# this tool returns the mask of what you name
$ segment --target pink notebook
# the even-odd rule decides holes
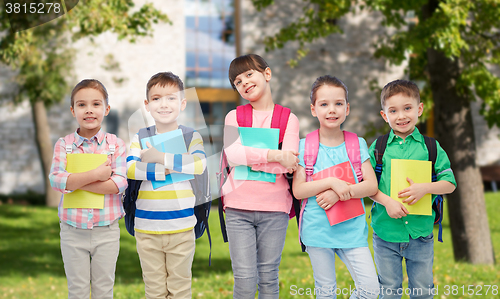
[[[357,198],[351,198],[350,200],[344,201],[338,201],[333,207],[326,211],[325,211],[329,221],[330,225],[334,225],[359,216],[364,215],[364,208],[361,199]],[[349,161],[345,162],[341,163],[316,173],[312,175],[313,180],[318,180],[329,177],[335,177],[342,180],[355,185],[355,179]]]

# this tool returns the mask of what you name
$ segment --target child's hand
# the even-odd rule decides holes
[[[407,216],[409,213],[405,206],[401,203],[391,198],[387,202],[385,206],[386,210],[388,214],[391,218],[398,219]]]
[[[347,182],[340,180],[336,178],[331,178],[332,180],[331,188],[338,196],[341,201],[345,201],[348,200],[354,196],[354,192],[352,191],[350,186]]]
[[[180,172],[169,169],[165,168],[165,175],[167,175],[175,173],[182,173]]]
[[[300,161],[298,157],[299,153],[295,151],[284,150],[286,151],[281,151],[281,156],[279,160],[279,162],[283,167],[287,168],[288,173],[293,173],[297,168]]]
[[[426,184],[420,183],[415,183],[409,178],[407,178],[407,180],[410,184],[410,186],[398,192],[398,196],[399,198],[408,197],[408,198],[402,201],[405,203],[409,203],[407,204],[412,205],[418,202],[424,195],[428,193],[427,191]]]
[[[331,208],[335,203],[339,201],[339,197],[333,190],[329,189],[320,193],[316,196],[316,200],[319,206],[325,210],[325,211]]]
[[[155,163],[164,164],[164,158],[165,154],[159,151],[153,147],[151,145],[148,141],[146,144],[148,148],[143,150],[141,150],[141,161],[147,163]]]
[[[108,155],[107,161],[100,165],[92,171],[94,172],[93,175],[96,179],[96,181],[106,181],[110,178],[112,174],[111,161],[110,157]]]

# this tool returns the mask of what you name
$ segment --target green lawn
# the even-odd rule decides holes
[[[67,289],[59,243],[59,227],[56,209],[42,207],[5,205],[0,206],[0,298],[67,298]],[[500,285],[500,265],[490,266],[472,265],[454,262],[448,220],[444,218],[444,243],[435,243],[434,281],[440,294],[434,298],[500,298],[492,294],[492,288],[486,296],[487,285],[496,285],[497,292]],[[219,227],[217,211],[213,210],[210,218],[213,245],[212,252],[212,266],[208,267],[208,240],[204,235],[198,242],[193,268],[193,298],[232,298],[232,286],[233,282],[228,247],[222,240]],[[307,254],[301,252],[297,239],[297,227],[295,222],[290,222],[280,270],[281,298],[313,298],[313,296],[292,295],[300,289],[314,288],[313,274]],[[117,266],[115,290],[115,299],[144,298],[144,286],[142,281],[140,265],[135,246],[135,239],[127,233],[121,220],[122,229],[121,236],[121,248]],[[500,193],[490,194],[486,194],[490,227],[495,250],[496,260],[500,259]],[[337,267],[338,288],[348,288],[353,285],[350,275],[342,262],[338,260]],[[467,295],[468,285],[474,285],[473,290],[478,291],[482,288],[482,295]],[[445,292],[448,288],[451,294],[446,297]]]

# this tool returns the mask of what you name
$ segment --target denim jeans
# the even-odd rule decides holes
[[[340,298],[347,298],[348,294],[352,298],[377,298],[379,291],[379,285],[372,257],[368,247],[350,248],[324,248],[307,246],[306,250],[309,255],[313,269],[315,284],[315,288],[316,298],[337,298],[338,294]],[[337,289],[335,267],[335,254],[337,254],[347,267],[355,283],[355,289]]]
[[[373,234],[374,257],[378,272],[379,281],[381,288],[380,298],[401,298],[403,293],[411,298],[433,298],[434,287],[432,270],[434,253],[433,248],[434,242],[432,233],[428,236],[415,239],[410,238],[409,242],[398,243],[388,242],[383,240],[374,233]],[[403,258],[405,259],[408,278],[408,289],[403,289],[402,285],[403,279],[402,262]]]
[[[281,212],[272,212],[248,211],[226,208],[226,216],[228,240],[234,278],[233,298],[244,299],[251,299],[255,298],[257,284],[260,299],[271,298],[279,298],[279,282],[278,275],[281,258],[281,254],[284,247],[286,232],[289,220],[288,214]]]

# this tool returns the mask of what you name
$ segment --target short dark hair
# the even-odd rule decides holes
[[[238,75],[252,69],[258,71],[262,73],[269,67],[267,63],[263,58],[258,55],[254,54],[248,54],[236,58],[232,61],[230,65],[228,74],[230,83],[234,90],[236,90],[234,83],[235,80]]]
[[[71,107],[74,107],[74,97],[78,91],[83,90],[81,89],[89,88],[94,89],[102,93],[103,97],[105,98],[106,104],[107,106],[108,104],[108,94],[106,89],[103,84],[99,81],[95,79],[85,79],[81,81],[73,88],[71,95]]]
[[[348,102],[348,91],[347,87],[341,80],[334,76],[327,75],[323,75],[325,76],[318,77],[312,85],[311,90],[310,96],[311,104],[315,106],[316,98],[316,93],[319,88],[324,85],[343,88],[343,91],[344,89],[346,102]]]
[[[406,96],[417,100],[418,103],[420,103],[420,95],[418,86],[414,82],[407,80],[397,80],[390,82],[384,86],[381,92],[381,98],[380,96],[382,110],[385,106],[385,104],[387,99],[398,94],[402,94]]]
[[[184,86],[182,80],[176,75],[171,72],[161,72],[152,76],[147,83],[146,94],[146,99],[149,100],[148,97],[150,89],[154,86],[159,85],[160,87],[164,87],[168,85],[178,87],[181,93],[181,97],[183,97]]]

